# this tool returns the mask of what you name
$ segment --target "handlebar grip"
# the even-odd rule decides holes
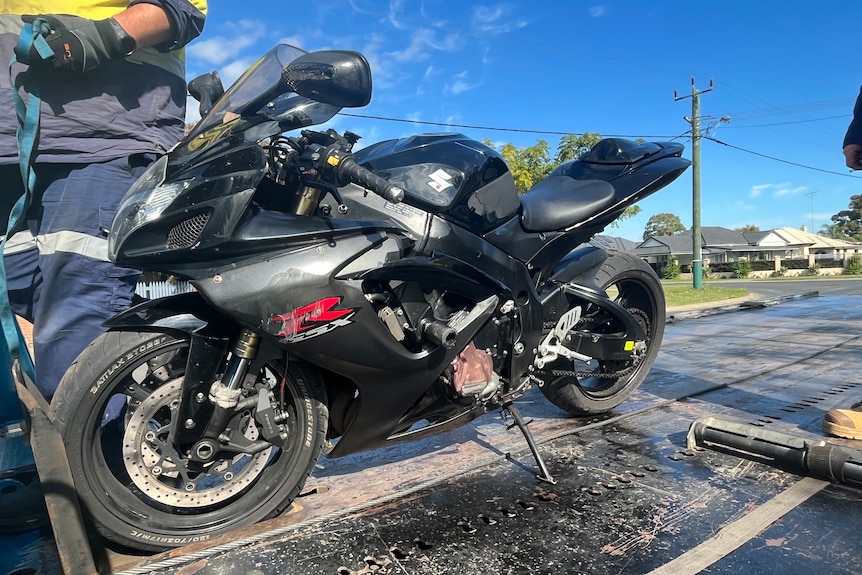
[[[353,158],[348,156],[342,159],[339,164],[339,175],[351,182],[359,185],[379,195],[385,199],[393,203],[400,203],[404,197],[404,190],[358,164]]]

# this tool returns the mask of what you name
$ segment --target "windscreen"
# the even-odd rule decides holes
[[[190,140],[221,125],[227,124],[240,118],[245,118],[250,120],[236,127],[241,130],[264,121],[274,121],[279,125],[274,133],[324,123],[340,111],[339,107],[326,104],[293,93],[281,80],[282,68],[306,52],[292,46],[282,44],[273,48],[252,65],[218,100],[206,116],[193,129],[185,139]]]

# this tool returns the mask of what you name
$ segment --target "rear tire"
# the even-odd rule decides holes
[[[174,333],[132,332],[114,331],[102,335],[83,352],[64,377],[52,403],[82,507],[103,536],[122,545],[146,551],[157,551],[209,539],[275,515],[286,509],[299,492],[317,460],[325,439],[328,416],[322,382],[317,372],[298,362],[290,362],[285,375],[283,361],[268,362],[258,373],[259,384],[283,386],[288,438],[282,446],[271,446],[255,454],[223,452],[201,470],[190,465],[170,447],[166,432],[175,417],[190,339]],[[250,410],[235,416],[228,428],[252,440],[263,438]]]
[[[649,372],[656,359],[664,332],[666,315],[666,304],[662,286],[654,270],[640,258],[624,252],[609,252],[609,256],[595,275],[595,283],[612,295],[615,290],[614,300],[625,308],[635,311],[635,317],[647,333],[646,351],[635,368],[620,378],[603,378],[603,374],[616,372],[631,367],[632,363],[621,365],[617,362],[573,362],[560,359],[546,369],[585,372],[596,375],[581,377],[544,375],[541,391],[552,403],[571,414],[581,416],[598,414],[611,410],[627,399],[637,388]],[[593,324],[580,325],[577,329],[613,332],[619,327],[605,323],[608,317],[593,306],[587,305],[583,311],[582,317]],[[573,307],[580,302],[571,302]]]

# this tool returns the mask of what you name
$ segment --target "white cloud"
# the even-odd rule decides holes
[[[286,44],[300,48],[304,50],[304,42],[301,36],[293,35],[295,36],[284,37],[278,40],[277,44]]]
[[[405,29],[407,26],[399,20],[401,9],[403,4],[403,0],[391,0],[389,4],[388,19],[391,24],[397,29]]]
[[[410,45],[403,50],[386,53],[398,61],[419,61],[428,59],[430,56],[427,49],[428,41],[432,39],[434,35],[434,31],[427,29],[422,29],[413,34]]]
[[[591,16],[595,18],[598,18],[604,15],[605,9],[603,5],[597,5],[589,8],[588,10]]]
[[[481,86],[482,81],[472,82],[469,81],[469,72],[465,71],[458,74],[456,74],[451,82],[447,84],[445,90],[448,94],[457,95]]]
[[[258,21],[248,20],[241,20],[226,26],[226,33],[203,40],[192,42],[186,49],[190,58],[203,61],[212,65],[219,65],[237,56],[245,49],[255,44],[259,38],[258,33],[260,29],[265,28],[265,24]]]
[[[399,61],[408,62],[424,61],[431,57],[431,53],[428,48],[440,51],[449,52],[455,51],[461,44],[457,35],[453,34],[446,35],[442,39],[438,39],[436,32],[432,29],[422,28],[413,33],[410,44],[406,49],[398,51],[388,52],[385,54]]]
[[[753,199],[757,197],[764,191],[768,189],[772,184],[762,184],[758,185],[752,186],[749,192],[749,198]]]
[[[773,197],[779,197],[799,195],[807,191],[807,186],[794,186],[790,183],[781,183],[763,184],[752,186],[749,191],[748,197],[752,199],[756,198],[763,194],[767,193]]]
[[[471,29],[484,34],[499,34],[508,32],[512,30],[525,27],[528,21],[522,19],[518,19],[511,16],[512,6],[505,4],[499,4],[494,6],[477,6],[473,8],[471,19]]]
[[[442,73],[432,65],[430,63],[426,68],[423,74],[421,82],[417,85],[416,94],[418,96],[425,94],[425,85],[430,84],[435,84],[434,78]]]
[[[229,64],[222,67],[219,72],[223,84],[226,88],[234,83],[256,60],[256,59],[241,60],[237,60]]]
[[[799,186],[793,187],[781,186],[774,190],[772,194],[774,197],[778,197],[799,195],[805,192],[808,188],[805,186]]]
[[[359,6],[355,0],[348,0],[348,3],[353,11],[360,14],[369,15],[375,13],[372,11]]]

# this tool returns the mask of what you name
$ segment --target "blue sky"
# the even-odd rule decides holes
[[[764,230],[787,226],[817,231],[849,203],[850,196],[862,193],[862,179],[844,167],[841,144],[862,79],[862,4],[857,0],[703,0],[476,2],[468,0],[332,0],[326,2],[209,0],[209,15],[203,35],[187,48],[187,77],[217,69],[228,84],[270,47],[282,41],[309,50],[332,48],[358,50],[371,61],[375,93],[368,107],[346,112],[404,120],[399,122],[340,116],[330,126],[359,133],[363,144],[423,132],[459,131],[475,138],[527,147],[544,138],[554,151],[562,134],[590,132],[660,141],[681,136],[690,159],[687,116],[691,116],[691,99],[674,100],[691,93],[693,76],[698,90],[715,89],[701,96],[702,128],[713,126],[708,134],[734,148],[704,139],[701,150],[702,225],[734,228],[753,223]],[[640,203],[642,214],[606,231],[639,242],[649,216],[665,212],[676,214],[687,228],[692,225],[691,169],[676,182]],[[420,124],[416,121],[477,126],[481,129]],[[730,123],[716,123],[726,115]]]

